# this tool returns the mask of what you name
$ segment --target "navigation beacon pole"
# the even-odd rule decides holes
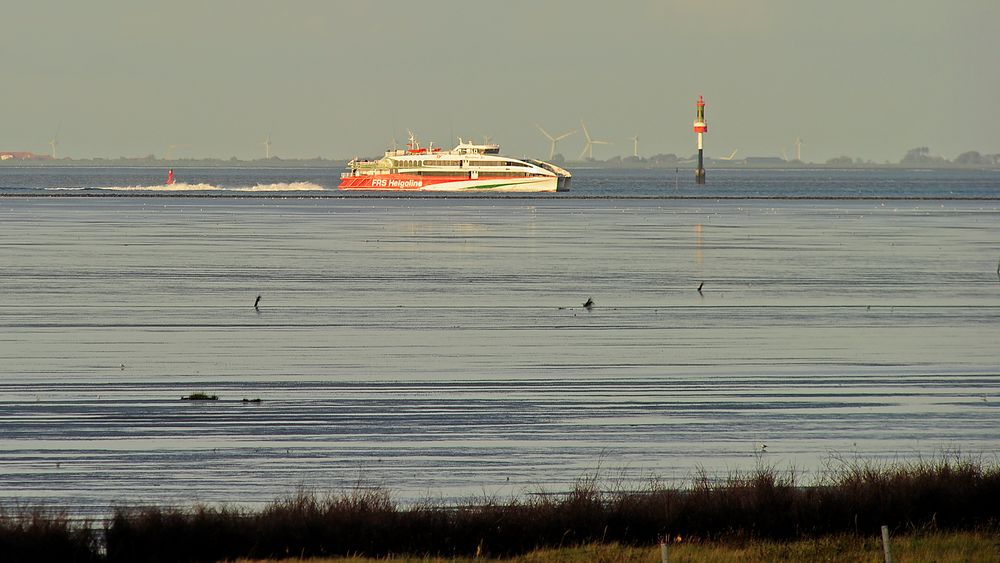
[[[693,131],[697,133],[698,165],[695,174],[696,184],[705,184],[706,180],[706,176],[703,159],[703,134],[708,132],[708,127],[705,118],[705,102],[700,94],[696,106],[696,117],[693,127]]]

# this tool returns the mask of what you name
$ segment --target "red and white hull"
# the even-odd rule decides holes
[[[499,156],[499,145],[486,143],[480,145],[461,141],[453,150],[445,151],[438,149],[421,148],[412,134],[405,150],[389,149],[379,160],[355,159],[348,163],[349,172],[341,174],[340,190],[428,191],[451,192],[552,192],[569,190],[571,173],[553,164],[530,159]]]
[[[405,174],[379,174],[373,175],[347,176],[342,179],[338,189],[345,190],[431,191],[444,191],[453,192],[462,191],[493,192],[557,192],[558,177],[529,177],[525,178],[495,177],[461,178],[441,176],[421,176]]]

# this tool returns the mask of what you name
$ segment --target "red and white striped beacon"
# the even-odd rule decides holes
[[[693,130],[697,135],[698,161],[698,166],[695,172],[695,176],[696,184],[705,184],[706,177],[703,160],[703,134],[708,132],[708,126],[705,117],[705,103],[701,94],[699,96],[696,105],[696,118],[693,125]]]

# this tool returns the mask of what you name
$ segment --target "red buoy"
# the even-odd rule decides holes
[[[170,169],[168,171],[168,175],[166,184],[171,186],[174,182],[174,178],[173,171],[174,170]]]

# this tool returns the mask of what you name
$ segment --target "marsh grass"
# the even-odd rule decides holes
[[[73,561],[82,562],[99,561],[99,535],[88,522],[73,522],[63,513],[46,512],[38,509],[22,509],[11,512],[0,508],[0,560],[7,562],[35,562],[40,563]]]
[[[423,504],[399,506],[384,489],[362,487],[336,495],[299,494],[275,502],[261,510],[199,506],[191,509],[121,508],[105,523],[103,533],[107,561],[207,561],[248,559],[364,556],[383,558],[404,553],[412,557],[485,558],[522,557],[544,549],[569,550],[591,546],[617,546],[626,551],[655,545],[660,538],[670,538],[678,562],[690,545],[724,550],[768,548],[771,554],[790,549],[847,549],[843,543],[877,541],[881,525],[888,525],[894,537],[917,538],[927,534],[958,532],[993,534],[1000,528],[1000,468],[964,459],[948,458],[902,465],[841,464],[818,484],[802,485],[794,471],[780,471],[769,465],[716,480],[701,471],[687,488],[671,488],[655,481],[639,492],[601,483],[596,476],[583,479],[569,493],[536,495],[511,499],[485,498],[465,506]],[[49,528],[71,538],[79,530],[56,518],[46,522],[4,528],[9,537],[24,535],[27,541]],[[775,559],[814,559],[806,554]],[[847,550],[843,559],[854,559]]]
[[[735,561],[746,563],[770,563],[781,561],[882,562],[882,547],[879,538],[839,535],[786,542],[763,540],[748,542],[688,542],[669,545],[669,560],[673,563],[729,563]],[[917,534],[900,537],[893,542],[893,555],[897,561],[920,561],[978,563],[992,563],[1000,559],[1000,539],[994,534],[962,532]],[[626,546],[619,544],[591,544],[583,546],[539,549],[503,560],[512,563],[651,563],[660,561],[660,548],[656,546]],[[391,556],[383,558],[348,557],[307,559],[308,563],[366,563],[385,562],[470,563],[481,562],[483,558],[467,557],[448,558],[408,556]],[[269,563],[289,560],[276,559],[258,560],[242,559],[236,563]]]

